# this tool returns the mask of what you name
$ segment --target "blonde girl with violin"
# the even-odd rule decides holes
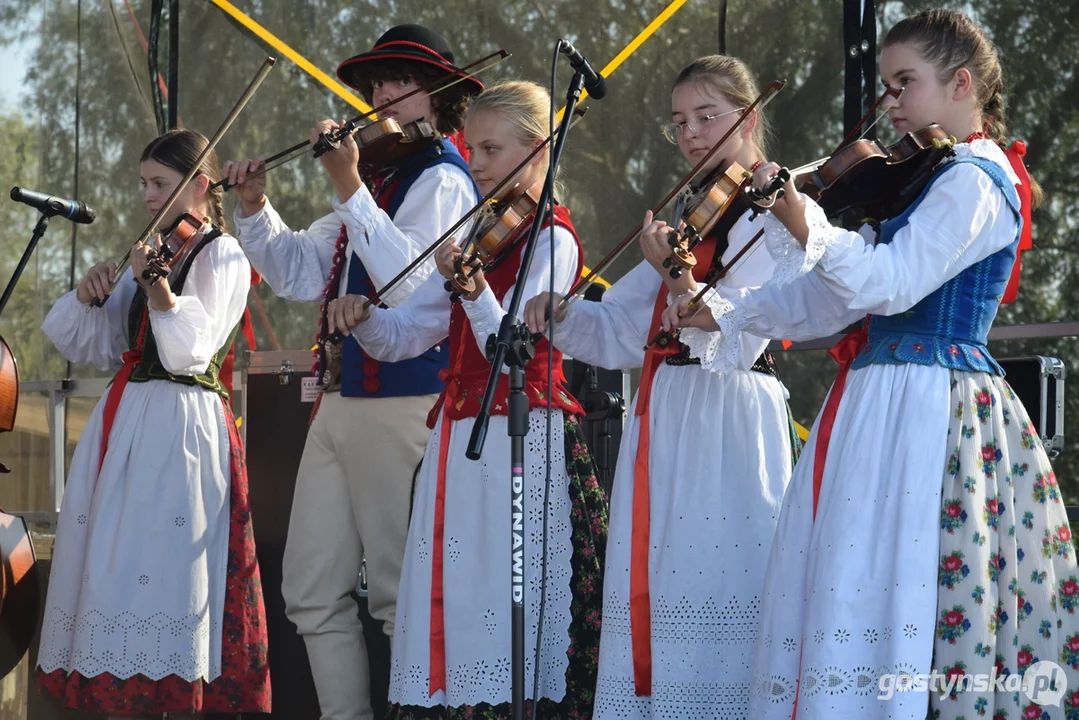
[[[1001,66],[994,46],[972,20],[958,11],[928,10],[897,23],[884,39],[879,69],[885,84],[903,92],[884,104],[898,133],[917,132],[934,122],[959,142],[904,211],[883,223],[875,239],[831,227],[808,229],[805,219],[817,204],[793,192],[773,210],[800,245],[819,259],[812,273],[787,286],[709,302],[711,311],[693,318],[733,348],[741,330],[776,336],[825,335],[866,316],[866,324],[832,351],[845,364],[814,427],[785,501],[767,574],[751,710],[753,718],[930,718],[1071,718],[1079,704],[1079,572],[1061,491],[1036,430],[985,343],[1014,267],[1020,238],[1041,192],[1026,172],[1015,147],[1006,147]],[[1029,672],[1020,691],[1015,681],[1040,661],[1045,686],[1036,686]],[[672,308],[668,322],[688,310],[684,301]],[[732,349],[715,350],[716,365],[724,364]],[[779,168],[760,168],[758,185]],[[935,673],[930,682],[908,682]]]
[[[39,686],[69,708],[111,716],[255,712],[271,711],[265,616],[249,511],[244,455],[219,369],[241,320],[250,283],[250,268],[237,241],[225,233],[220,190],[208,190],[221,176],[212,152],[160,224],[166,229],[186,214],[193,237],[185,246],[179,231],[163,239],[177,254],[167,277],[145,277],[156,250],[148,244],[135,247],[106,304],[92,308],[93,299],[105,300],[118,271],[113,264],[97,263],[74,290],[59,298],[41,327],[68,360],[119,373],[89,418],[73,456],[60,513],[39,653]],[[173,130],[150,143],[141,156],[142,197],[148,212],[155,215],[208,144],[204,136],[189,130]]]
[[[786,231],[777,222],[751,218],[743,205],[725,215],[696,249],[697,269],[674,280],[662,264],[672,254],[668,238],[675,228],[646,212],[640,243],[646,259],[604,293],[601,303],[577,302],[555,323],[555,345],[576,359],[608,368],[643,368],[640,388],[624,429],[611,500],[611,540],[607,557],[596,718],[746,717],[751,663],[766,563],[782,497],[791,474],[796,440],[792,434],[786,397],[762,338],[745,335],[738,361],[721,375],[701,366],[686,347],[675,344],[666,352],[641,350],[659,328],[660,315],[671,298],[696,287],[710,270],[728,262],[761,230],[782,236]],[[699,58],[682,70],[673,84],[671,122],[662,131],[693,166],[720,140],[759,93],[756,82],[742,60],[719,55]],[[710,174],[756,167],[764,158],[766,119],[760,112],[751,115],[705,170]],[[769,282],[780,271],[761,241],[718,285],[721,293]],[[533,331],[545,331],[548,295],[531,300],[525,314]]]
[[[467,460],[465,452],[490,369],[483,350],[489,334],[496,332],[509,302],[534,213],[530,213],[514,230],[497,257],[473,277],[476,287],[453,304],[445,286],[464,250],[450,242],[437,252],[439,275],[430,277],[402,306],[364,309],[362,296],[346,296],[330,306],[331,326],[352,332],[366,351],[383,362],[413,356],[448,334],[450,358],[446,389],[428,420],[433,428],[417,483],[398,606],[390,686],[391,718],[508,718],[511,710],[510,480],[506,374],[499,383],[482,459]],[[599,629],[600,575],[606,535],[605,500],[577,423],[582,409],[566,390],[561,355],[541,340],[525,370],[530,416],[525,448],[525,610],[526,699],[532,705],[541,587],[546,594],[539,661],[539,715],[549,719],[591,717]],[[488,193],[547,138],[550,97],[545,89],[531,82],[508,82],[491,87],[474,100],[467,114],[465,135],[471,151],[470,170],[483,193]],[[565,206],[557,205],[552,226],[542,229],[523,297],[536,296],[551,283],[564,292],[580,274],[584,254]],[[515,195],[542,187],[549,159],[545,148],[510,183]],[[552,415],[549,505],[544,506],[548,410]],[[548,358],[553,362],[553,377],[547,377]]]

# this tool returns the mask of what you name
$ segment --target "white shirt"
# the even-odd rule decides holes
[[[369,318],[353,329],[353,334],[366,352],[380,361],[394,362],[417,356],[447,336],[449,328],[451,303],[449,294],[444,287],[445,279],[435,272],[400,306],[390,309],[373,307]],[[472,327],[474,336],[481,349],[485,348],[488,336],[497,332],[512,297],[513,285],[506,293],[500,305],[489,285],[475,301],[461,301]],[[578,248],[572,234],[562,226],[554,226],[555,256],[554,281],[555,292],[565,293],[576,278],[578,263]],[[545,228],[539,235],[535,252],[523,293],[519,317],[523,317],[524,303],[549,288],[551,275],[550,252],[551,229]]]
[[[1003,192],[983,169],[964,163],[941,176],[888,244],[877,244],[862,233],[812,223],[807,253],[821,257],[811,273],[786,284],[750,289],[724,298],[714,294],[707,301],[721,329],[717,342],[701,348],[702,363],[719,367],[731,367],[738,356],[739,333],[744,331],[774,339],[806,340],[833,334],[868,314],[893,315],[905,312],[964,270],[1008,246],[1017,239],[1018,217],[1008,206]],[[1020,183],[999,145],[983,139],[955,147],[957,157],[981,157],[999,165],[1013,185]],[[686,330],[682,334],[696,337],[702,331]],[[820,209],[807,199],[808,209]]]
[[[354,253],[361,259],[376,289],[381,289],[428,248],[460,218],[478,202],[471,180],[461,169],[447,162],[424,170],[409,189],[393,220],[377,204],[365,185],[343,202],[333,199],[334,212],[318,220],[307,230],[292,231],[267,200],[264,208],[249,217],[242,217],[238,206],[234,218],[238,237],[252,264],[278,296],[288,299],[319,303],[332,266],[336,244],[343,223],[347,229],[346,261],[340,277],[339,295],[346,292],[349,264]],[[402,303],[436,269],[432,255],[381,300],[391,306]]]

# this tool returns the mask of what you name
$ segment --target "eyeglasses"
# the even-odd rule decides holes
[[[719,118],[734,113],[741,112],[746,108],[739,108],[719,114],[697,116],[695,124],[686,122],[680,123],[671,122],[661,126],[661,132],[666,139],[673,144],[677,144],[680,140],[687,128],[691,135],[698,135],[706,132],[713,121]]]

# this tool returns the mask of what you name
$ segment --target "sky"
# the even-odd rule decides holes
[[[0,92],[0,111],[7,112],[14,111],[18,106],[20,96],[23,92],[23,83],[29,61],[37,45],[37,37],[23,40],[19,40],[7,45],[0,45]]]

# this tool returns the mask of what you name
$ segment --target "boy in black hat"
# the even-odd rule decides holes
[[[369,296],[388,282],[479,201],[479,194],[452,137],[460,131],[467,100],[484,86],[455,66],[453,54],[443,36],[417,25],[402,25],[385,32],[372,50],[344,61],[337,75],[377,108],[418,88],[425,88],[379,114],[405,124],[425,119],[443,136],[419,153],[373,177],[361,178],[357,165],[360,153],[351,137],[321,159],[335,187],[334,212],[301,231],[291,231],[265,198],[265,174],[246,180],[261,164],[261,160],[225,164],[231,182],[238,183],[237,234],[253,265],[280,297],[322,303],[317,371],[324,389],[310,427],[298,474],[283,567],[286,613],[304,637],[324,720],[365,720],[372,717],[366,647],[352,597],[362,560],[366,559],[370,614],[392,636],[398,586],[407,533],[412,482],[429,434],[425,420],[443,384],[438,374],[447,364],[445,343],[414,360],[383,364],[367,356],[351,336],[327,359],[327,304],[337,296]],[[435,269],[433,258],[383,299],[390,306],[401,303]],[[314,127],[311,139],[338,125],[327,119]],[[427,92],[454,80],[460,80],[441,92]]]

